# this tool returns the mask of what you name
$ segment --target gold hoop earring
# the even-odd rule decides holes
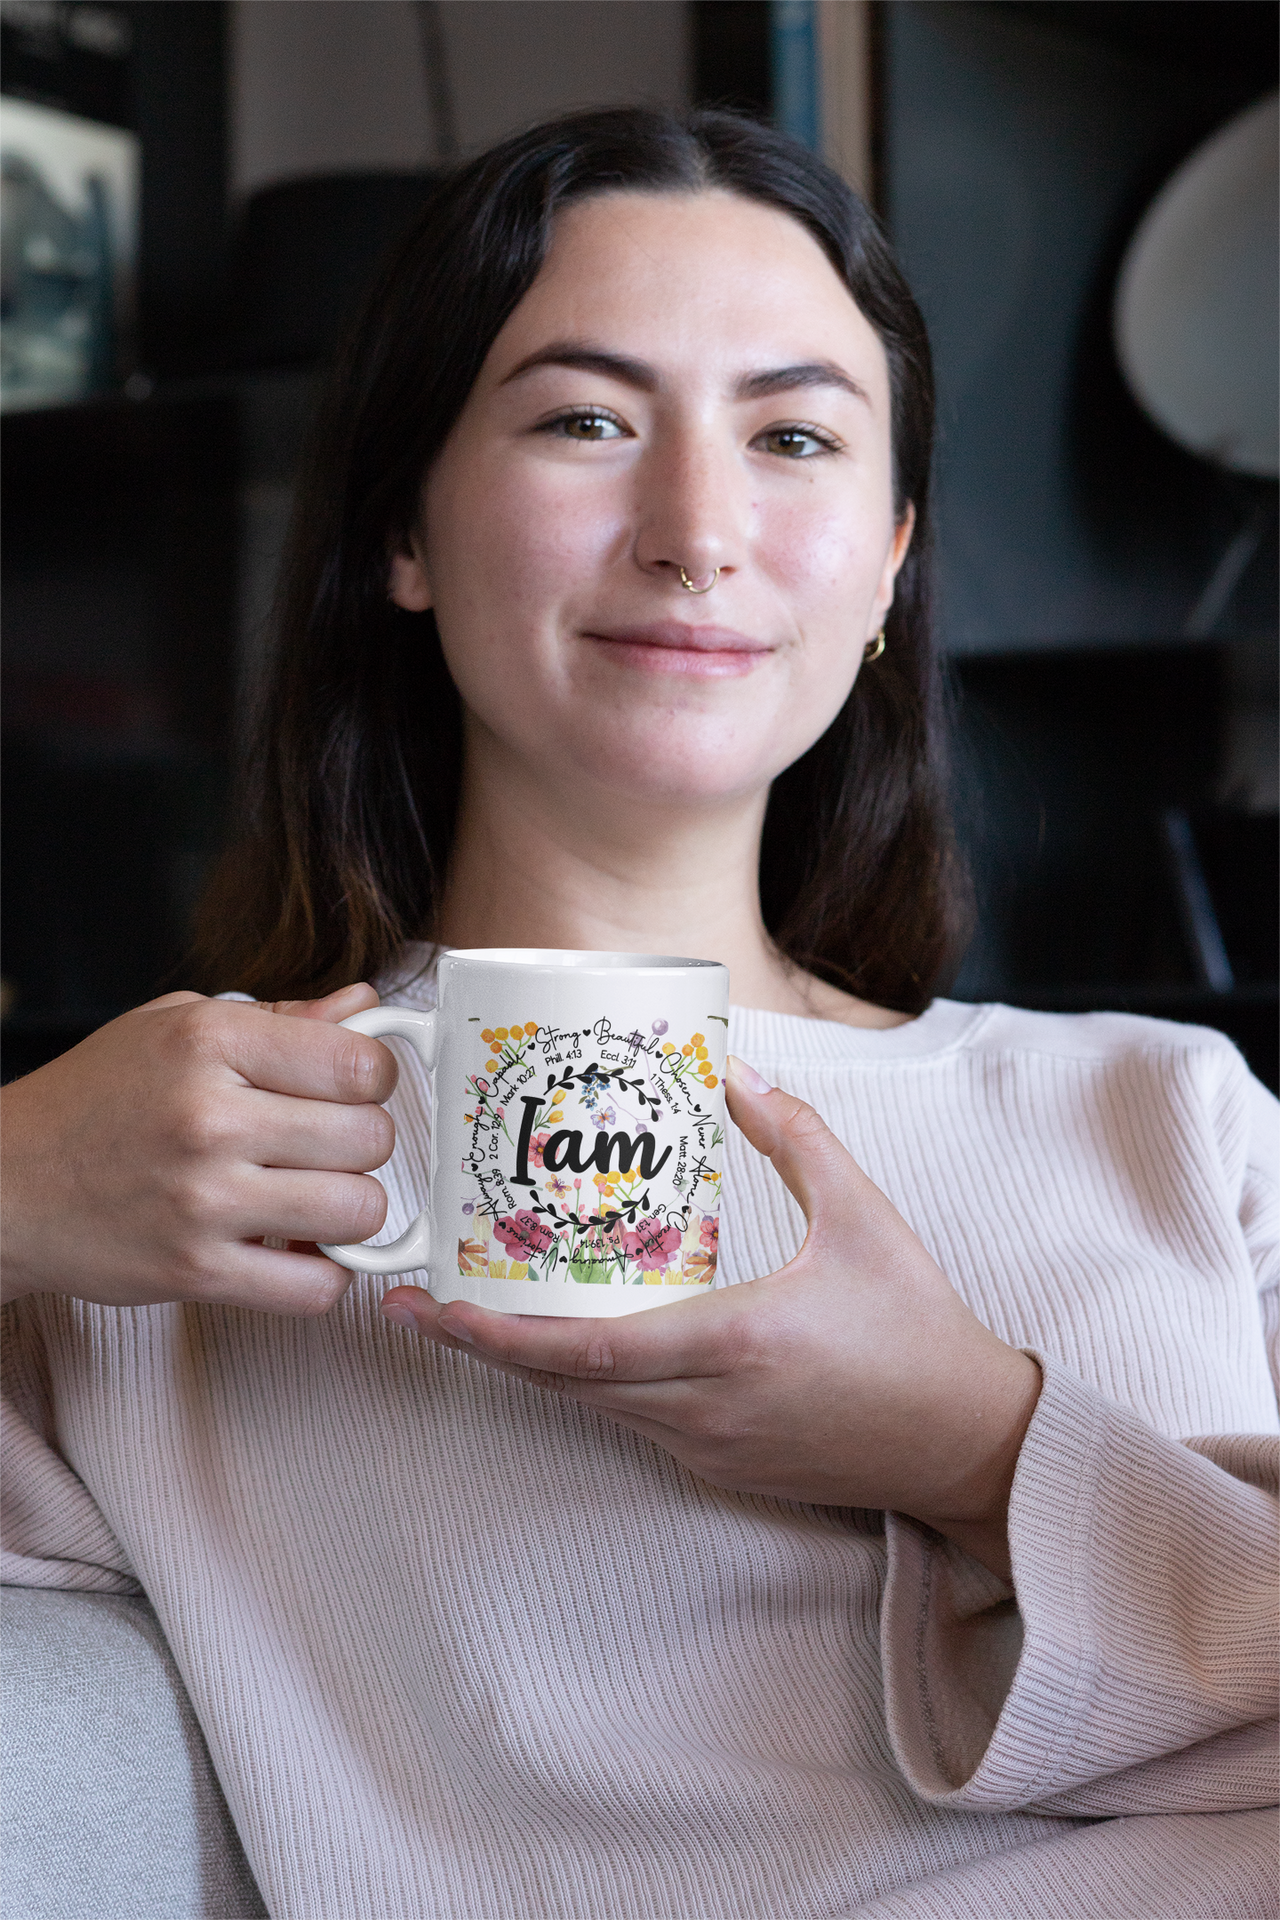
[[[884,652],[886,643],[884,627],[882,627],[874,639],[868,642],[864,649],[864,663],[870,663],[878,659]]]
[[[714,571],[708,584],[702,587],[696,586],[682,565],[679,569],[681,587],[694,594],[701,595],[708,593],[717,583],[721,569],[717,567]]]

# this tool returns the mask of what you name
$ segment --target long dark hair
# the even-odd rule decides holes
[[[933,412],[931,363],[923,320],[873,216],[837,175],[796,142],[738,114],[620,109],[565,116],[507,140],[440,183],[371,291],[339,362],[300,494],[281,593],[278,639],[245,791],[245,827],[215,876],[198,917],[195,960],[200,984],[276,998],[322,991],[397,964],[410,941],[435,939],[460,785],[463,718],[431,615],[402,612],[387,601],[388,553],[409,543],[424,474],[448,437],[495,336],[538,274],[557,212],[600,191],[681,192],[723,188],[791,214],[815,237],[885,347],[890,371],[896,514],[915,509],[915,537],[898,581],[883,657],[864,671],[827,732],[772,785],[759,866],[764,921],[779,950],[802,967],[861,996],[910,1013],[921,1010],[956,952],[962,890],[946,810],[939,675],[929,621],[929,481]]]

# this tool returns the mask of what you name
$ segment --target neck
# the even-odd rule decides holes
[[[513,946],[667,954],[718,961],[729,969],[731,1000],[741,1006],[877,1026],[897,1025],[906,1017],[870,1006],[816,980],[784,959],[770,941],[760,913],[757,866],[768,790],[697,806],[649,800],[624,802],[579,787],[579,804],[567,807],[562,794],[549,792],[546,776],[517,764],[478,728],[469,727],[462,792],[441,917],[441,939],[453,947]]]

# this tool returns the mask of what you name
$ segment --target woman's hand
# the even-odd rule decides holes
[[[731,1059],[728,1087],[731,1115],[757,1149],[767,1154],[806,1214],[809,1229],[802,1250],[783,1270],[752,1283],[716,1291],[705,1298],[604,1320],[500,1315],[461,1301],[440,1306],[425,1292],[400,1286],[383,1297],[387,1316],[495,1366],[599,1409],[663,1446],[701,1477],[720,1486],[820,1504],[884,1508],[911,1514],[947,1534],[1004,1577],[1008,1577],[1007,1508],[1014,1466],[1041,1387],[1037,1364],[996,1337],[971,1312],[905,1222],[812,1109]]]
[[[5,1297],[51,1291],[116,1306],[187,1300],[303,1315],[321,1313],[341,1297],[353,1276],[314,1250],[316,1243],[365,1239],[385,1221],[385,1194],[368,1173],[391,1156],[395,1126],[380,1106],[396,1085],[395,1059],[381,1043],[337,1026],[341,1019],[379,1002],[373,988],[358,984],[312,1002],[245,1004],[172,993],[115,1019],[63,1056],[3,1090]],[[281,1251],[262,1245],[264,1235],[299,1243]]]

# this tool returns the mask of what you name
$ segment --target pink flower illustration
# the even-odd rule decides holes
[[[529,1149],[529,1159],[532,1164],[540,1168],[544,1166],[543,1155],[546,1146],[551,1137],[550,1133],[545,1130],[531,1138]]]
[[[550,1229],[531,1211],[524,1210],[512,1216],[505,1216],[495,1220],[494,1231],[512,1257],[526,1259],[544,1253],[550,1245],[553,1237]]]
[[[712,1218],[704,1218],[701,1223],[700,1230],[700,1241],[707,1250],[714,1254],[718,1247],[718,1219]]]
[[[665,1225],[658,1217],[640,1221],[634,1230],[627,1231],[623,1237],[623,1244],[628,1258],[635,1262],[645,1271],[657,1271],[669,1265],[681,1243],[681,1233],[678,1227]]]

